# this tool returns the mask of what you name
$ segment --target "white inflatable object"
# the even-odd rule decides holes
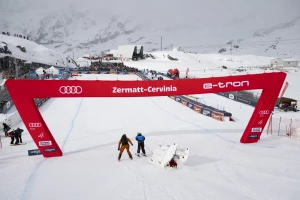
[[[182,165],[187,161],[189,154],[190,149],[188,148],[183,148],[185,149],[181,148],[183,149],[176,149],[174,157],[174,161],[176,162],[178,166],[177,167],[181,166]]]
[[[158,145],[157,149],[154,152],[151,159],[149,161],[153,164],[159,167],[160,167],[164,168],[170,161],[174,156],[177,148],[177,144],[172,144],[174,145]]]
[[[153,164],[161,168],[165,168],[173,158],[176,163],[177,163],[177,167],[181,166],[182,165],[187,161],[189,154],[190,149],[188,148],[178,148],[178,145],[174,143],[175,144],[167,145],[162,145],[160,144],[154,152],[151,159],[149,161]]]

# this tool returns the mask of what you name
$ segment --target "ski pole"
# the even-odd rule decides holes
[[[149,151],[153,154],[153,152],[149,149],[147,145],[145,145]]]

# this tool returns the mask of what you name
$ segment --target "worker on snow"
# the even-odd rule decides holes
[[[138,143],[137,156],[140,156],[140,150],[142,150],[144,156],[146,156],[146,151],[145,153],[144,145],[145,137],[139,132],[138,131],[136,138],[136,139]]]
[[[129,138],[127,138],[126,134],[123,134],[118,144],[118,149],[120,152],[118,158],[119,162],[120,161],[122,154],[124,150],[125,149],[126,149],[128,154],[130,158],[131,159],[132,159],[132,155],[130,151],[129,150],[129,142],[133,147],[133,144]]]
[[[13,128],[11,132],[8,132],[8,136],[11,137],[11,143],[9,144],[14,145],[15,134],[15,130]]]
[[[8,132],[11,128],[5,123],[3,123],[3,130],[5,133],[5,137],[8,137]]]

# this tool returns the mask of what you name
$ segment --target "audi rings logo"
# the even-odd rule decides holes
[[[29,123],[29,127],[32,128],[38,128],[42,126],[42,124],[40,123]]]
[[[82,87],[78,86],[61,86],[59,89],[60,93],[63,94],[78,94],[82,93]]]
[[[259,112],[260,115],[269,114],[269,110],[263,110]]]

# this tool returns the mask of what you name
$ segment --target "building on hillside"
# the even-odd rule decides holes
[[[271,67],[280,67],[284,68],[291,67],[299,67],[299,59],[291,58],[273,58],[275,59],[271,59]]]
[[[104,59],[107,60],[113,60],[113,58],[117,58],[118,56],[118,51],[116,50],[111,49],[110,51],[109,49],[109,51],[105,53]]]
[[[173,47],[172,51],[182,51],[182,48],[180,47]]]
[[[81,57],[75,60],[76,64],[77,62],[78,67],[90,67],[92,62],[91,60],[85,57],[86,58],[83,57]]]
[[[144,57],[143,48],[145,48],[141,45],[122,45],[118,46],[118,49],[116,53],[114,53],[114,57],[116,57],[126,60],[134,60],[143,59]]]

